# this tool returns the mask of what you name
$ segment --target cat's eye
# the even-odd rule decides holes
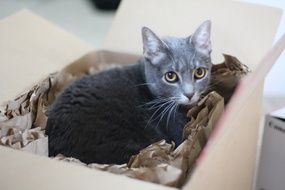
[[[201,79],[206,76],[208,70],[205,68],[200,67],[200,68],[195,69],[193,73],[194,79],[196,80]]]
[[[178,77],[176,73],[172,71],[165,73],[165,76],[164,77],[166,81],[170,83],[174,83],[178,81]]]

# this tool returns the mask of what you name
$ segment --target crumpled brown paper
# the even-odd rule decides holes
[[[208,92],[213,91],[215,91],[224,97],[225,104],[226,102],[227,104],[231,97],[234,92],[237,85],[240,79],[248,73],[250,72],[250,69],[245,65],[240,62],[237,58],[230,55],[224,54],[224,62],[213,66],[211,72],[211,81]]]
[[[223,98],[215,92],[211,92],[205,97],[194,107],[188,111],[187,115],[191,118],[185,127],[184,132],[186,140],[179,146],[175,150],[175,145],[167,143],[163,140],[159,142],[155,143],[140,151],[139,155],[133,155],[128,164],[118,165],[111,165],[91,164],[87,165],[89,167],[111,172],[117,174],[123,174],[127,176],[152,182],[170,186],[178,187],[182,186],[200,152],[206,143],[210,133],[214,127],[214,125],[221,114],[224,106]],[[62,155],[58,155],[55,159],[68,161],[69,162],[73,162],[84,166],[85,164],[74,158],[67,158]]]
[[[248,72],[248,68],[242,64],[234,57],[228,55],[224,55],[225,59],[223,63],[213,66],[212,73],[212,79],[210,87],[204,98],[200,100],[198,104],[190,109],[187,114],[189,121],[186,125],[183,133],[185,141],[175,149],[174,144],[169,144],[164,141],[157,142],[140,151],[139,155],[134,155],[127,164],[120,165],[113,165],[89,164],[88,167],[111,172],[117,174],[122,174],[130,177],[161,184],[177,187],[182,186],[194,167],[196,159],[208,140],[209,136],[224,108],[224,98],[227,103],[240,79],[240,78]],[[76,64],[72,64],[59,72],[51,74],[45,79],[15,99],[4,103],[0,108],[0,145],[31,152],[41,155],[48,155],[48,140],[44,133],[47,117],[45,113],[56,97],[66,86],[83,75],[99,72],[110,67],[118,66],[118,64],[101,61],[93,61],[99,59],[93,55],[94,59],[86,61],[86,59],[79,59]],[[58,155],[55,159],[62,160],[82,165],[86,165],[75,158],[67,158],[62,155]]]

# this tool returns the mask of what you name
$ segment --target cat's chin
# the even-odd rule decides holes
[[[197,103],[196,98],[197,97],[193,97],[190,101],[188,98],[185,97],[181,98],[180,102],[179,100],[178,103],[178,104],[186,106],[192,106],[196,104]]]
[[[179,105],[183,107],[191,107],[195,105],[196,103],[197,102],[187,101],[188,102],[182,101],[184,102],[178,102]]]
[[[191,99],[193,100],[186,100],[178,102],[178,106],[179,105],[182,107],[186,108],[190,108],[196,105],[198,101],[197,102],[195,98],[195,100]]]

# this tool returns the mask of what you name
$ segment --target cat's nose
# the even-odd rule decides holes
[[[184,93],[185,97],[186,96],[190,101],[194,95],[194,93]]]

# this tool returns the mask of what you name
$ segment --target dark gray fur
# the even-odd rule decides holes
[[[49,156],[55,156],[60,153],[66,156],[75,157],[86,163],[112,163],[119,164],[126,163],[132,155],[137,154],[140,150],[153,143],[163,139],[169,142],[174,141],[178,146],[182,141],[183,128],[187,121],[184,107],[196,103],[201,95],[207,88],[210,78],[209,73],[201,80],[193,80],[193,70],[199,67],[203,67],[211,70],[211,63],[210,54],[211,50],[210,37],[210,21],[205,21],[192,36],[185,38],[168,37],[160,39],[149,29],[145,27],[142,30],[144,49],[143,57],[138,63],[124,67],[116,68],[93,75],[85,76],[72,84],[57,98],[49,112],[46,133],[49,137]],[[175,70],[179,77],[179,81],[174,84],[167,82],[164,78],[164,73]]]

